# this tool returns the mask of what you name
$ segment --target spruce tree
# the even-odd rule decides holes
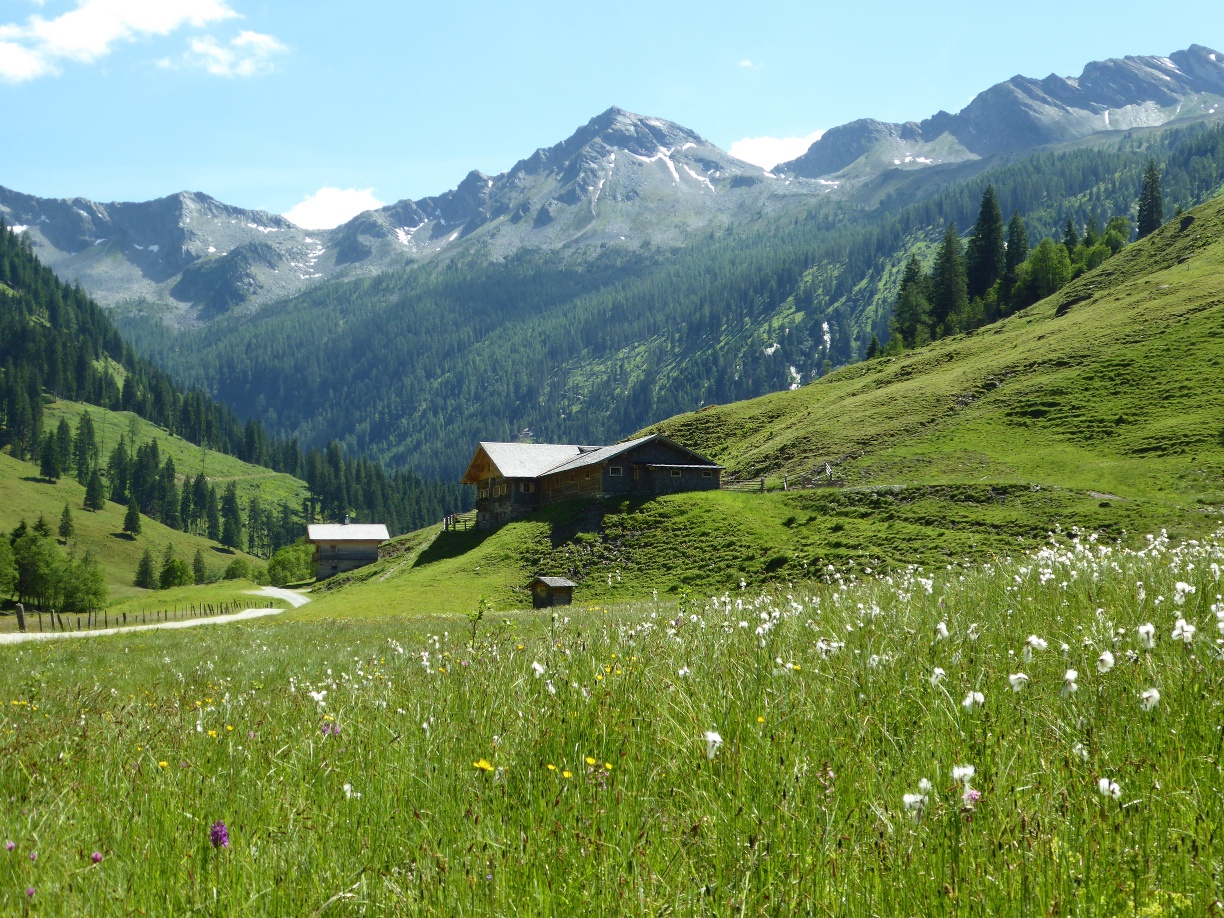
[[[241,540],[241,515],[237,497],[236,484],[231,481],[225,491],[220,508],[223,526],[221,540],[222,544],[230,548],[239,548]]]
[[[909,348],[929,341],[930,304],[927,297],[929,279],[916,256],[911,256],[903,275],[891,322],[893,337]]]
[[[197,549],[194,556],[193,561],[192,568],[194,580],[198,586],[207,582],[207,570],[203,554],[201,549]]]
[[[78,422],[76,433],[73,443],[73,456],[76,469],[78,482],[84,486],[89,481],[90,473],[99,461],[99,452],[94,425],[89,412],[85,411]]]
[[[1006,260],[1005,225],[994,187],[990,184],[983,195],[979,214],[968,243],[966,261],[968,292],[969,298],[983,298],[1003,274]]]
[[[90,474],[86,489],[84,508],[90,511],[97,511],[103,509],[105,505],[105,493],[99,469],[95,465]]]
[[[879,340],[876,334],[872,333],[866,354],[866,359],[870,360],[874,359],[880,355],[881,347]]]
[[[145,589],[155,589],[156,583],[153,559],[150,550],[146,548],[139,562],[135,577],[134,586]]]
[[[58,530],[58,534],[63,541],[67,542],[72,538],[75,533],[74,525],[69,506],[66,502],[61,515]]]
[[[123,524],[123,530],[133,536],[141,535],[141,520],[139,506],[134,497],[129,502]]]
[[[215,486],[208,485],[207,496],[205,504],[205,513],[207,537],[214,542],[220,541],[221,530],[220,513]]]
[[[52,481],[57,481],[61,473],[61,469],[58,463],[54,434],[48,433],[39,451],[39,463],[40,477]]]
[[[1142,239],[1161,227],[1163,223],[1163,206],[1160,171],[1154,159],[1150,159],[1144,173],[1138,207],[1138,237]]]
[[[1028,258],[1029,250],[1029,240],[1026,226],[1020,214],[1015,212],[1009,224],[1003,278],[1002,301],[1010,306],[1013,288],[1016,282],[1019,268]]]
[[[957,323],[967,312],[968,299],[966,269],[962,243],[955,224],[951,223],[947,227],[936,258],[932,275],[932,325],[937,335],[951,334],[958,330]]]
[[[73,456],[73,443],[71,430],[66,418],[61,416],[55,434],[54,446],[57,466],[61,475],[66,473],[72,468]]]
[[[1076,227],[1072,218],[1068,217],[1063,230],[1063,244],[1067,251],[1069,256],[1072,255],[1080,243],[1080,238]]]

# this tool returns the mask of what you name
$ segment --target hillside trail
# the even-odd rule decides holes
[[[239,612],[203,618],[164,622],[155,624],[86,630],[80,631],[8,633],[0,634],[0,645],[9,645],[37,641],[91,637],[157,630],[186,628],[209,625],[215,625],[259,618],[280,614],[283,610],[276,608],[245,609]],[[297,608],[310,601],[309,597],[292,591],[264,586],[261,590],[248,591],[249,594],[282,599]]]

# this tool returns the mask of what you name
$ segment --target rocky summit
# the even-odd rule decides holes
[[[1217,115],[1224,100],[1224,55],[1199,44],[1166,57],[1132,56],[1088,64],[1079,78],[1052,75],[1040,80],[1018,76],[985,90],[956,115],[942,111],[923,121],[899,124],[863,119],[830,129],[799,158],[778,166],[775,171],[798,177],[852,179],[870,176],[888,168],[914,169],[1017,152],[1074,140],[1096,133],[1162,125],[1171,121]]]
[[[827,192],[831,184],[781,178],[734,158],[683,126],[610,108],[557,145],[540,149],[506,172],[492,177],[473,170],[456,188],[437,196],[403,201],[361,214],[333,230],[306,231],[280,216],[232,207],[200,193],[183,193],[144,203],[99,204],[85,199],[43,199],[0,188],[0,217],[29,235],[39,256],[64,280],[79,281],[105,306],[144,301],[175,323],[205,321],[244,306],[258,306],[299,292],[336,274],[374,273],[421,260],[470,251],[501,258],[525,246],[541,249],[583,248],[677,242],[694,229],[768,211],[800,197]]]

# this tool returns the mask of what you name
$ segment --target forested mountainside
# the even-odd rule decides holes
[[[1079,227],[1125,215],[1133,227],[1143,170],[1152,157],[1161,164],[1166,212],[1203,201],[1224,183],[1224,128],[1197,125],[1080,142],[1068,149],[1038,153],[960,180],[955,166],[941,188],[929,172],[926,184],[880,185],[880,206],[867,209],[822,207],[709,231],[686,246],[612,245],[586,260],[526,249],[497,263],[478,257],[452,259],[442,270],[423,265],[356,281],[328,283],[255,314],[223,317],[204,330],[173,334],[159,323],[129,317],[121,326],[135,344],[186,382],[203,387],[242,414],[258,418],[274,432],[313,444],[337,438],[348,449],[433,475],[456,476],[477,440],[529,437],[567,442],[608,442],[672,414],[805,384],[827,370],[865,357],[872,335],[887,343],[891,311],[905,262],[915,253],[927,265],[950,223],[965,231],[976,220],[983,190],[993,184],[1004,216],[1022,215],[1032,241],[1061,234],[1068,220]]]
[[[462,506],[463,496],[459,485],[427,482],[406,469],[390,473],[369,459],[345,457],[337,443],[305,451],[296,440],[271,438],[257,420],[239,421],[234,412],[199,389],[184,389],[123,341],[107,314],[77,286],[67,286],[36,259],[29,241],[0,223],[0,443],[14,458],[38,461],[44,478],[73,474],[96,495],[95,504],[110,500],[134,505],[140,512],[175,529],[206,534],[233,547],[249,544],[269,552],[300,536],[303,516],[341,518],[346,514],[387,522],[395,532],[416,528]],[[176,468],[172,456],[162,456],[155,438],[146,435],[128,442],[122,435],[104,456],[88,415],[77,419],[74,431],[61,411],[55,425],[48,424],[47,402],[58,399],[83,402],[106,411],[126,411],[187,442],[306,480],[310,495],[307,505],[240,507],[234,487],[210,483],[204,474]],[[256,526],[262,534],[251,542]]]

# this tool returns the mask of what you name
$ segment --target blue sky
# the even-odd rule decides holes
[[[1108,5],[1051,3],[744,3],[418,2],[215,0],[0,0],[0,185],[43,196],[140,201],[182,190],[200,190],[233,204],[282,213],[312,198],[317,206],[292,212],[320,228],[346,211],[451,189],[472,168],[496,174],[541,146],[552,145],[611,104],[680,122],[720,145],[762,159],[803,146],[768,142],[744,146],[745,138],[797,138],[862,116],[901,121],[963,107],[977,91],[1017,73],[1077,75],[1089,60],[1128,54],[1166,54],[1195,43],[1224,48],[1224,21],[1215,2],[1144,4],[1124,0]]]

